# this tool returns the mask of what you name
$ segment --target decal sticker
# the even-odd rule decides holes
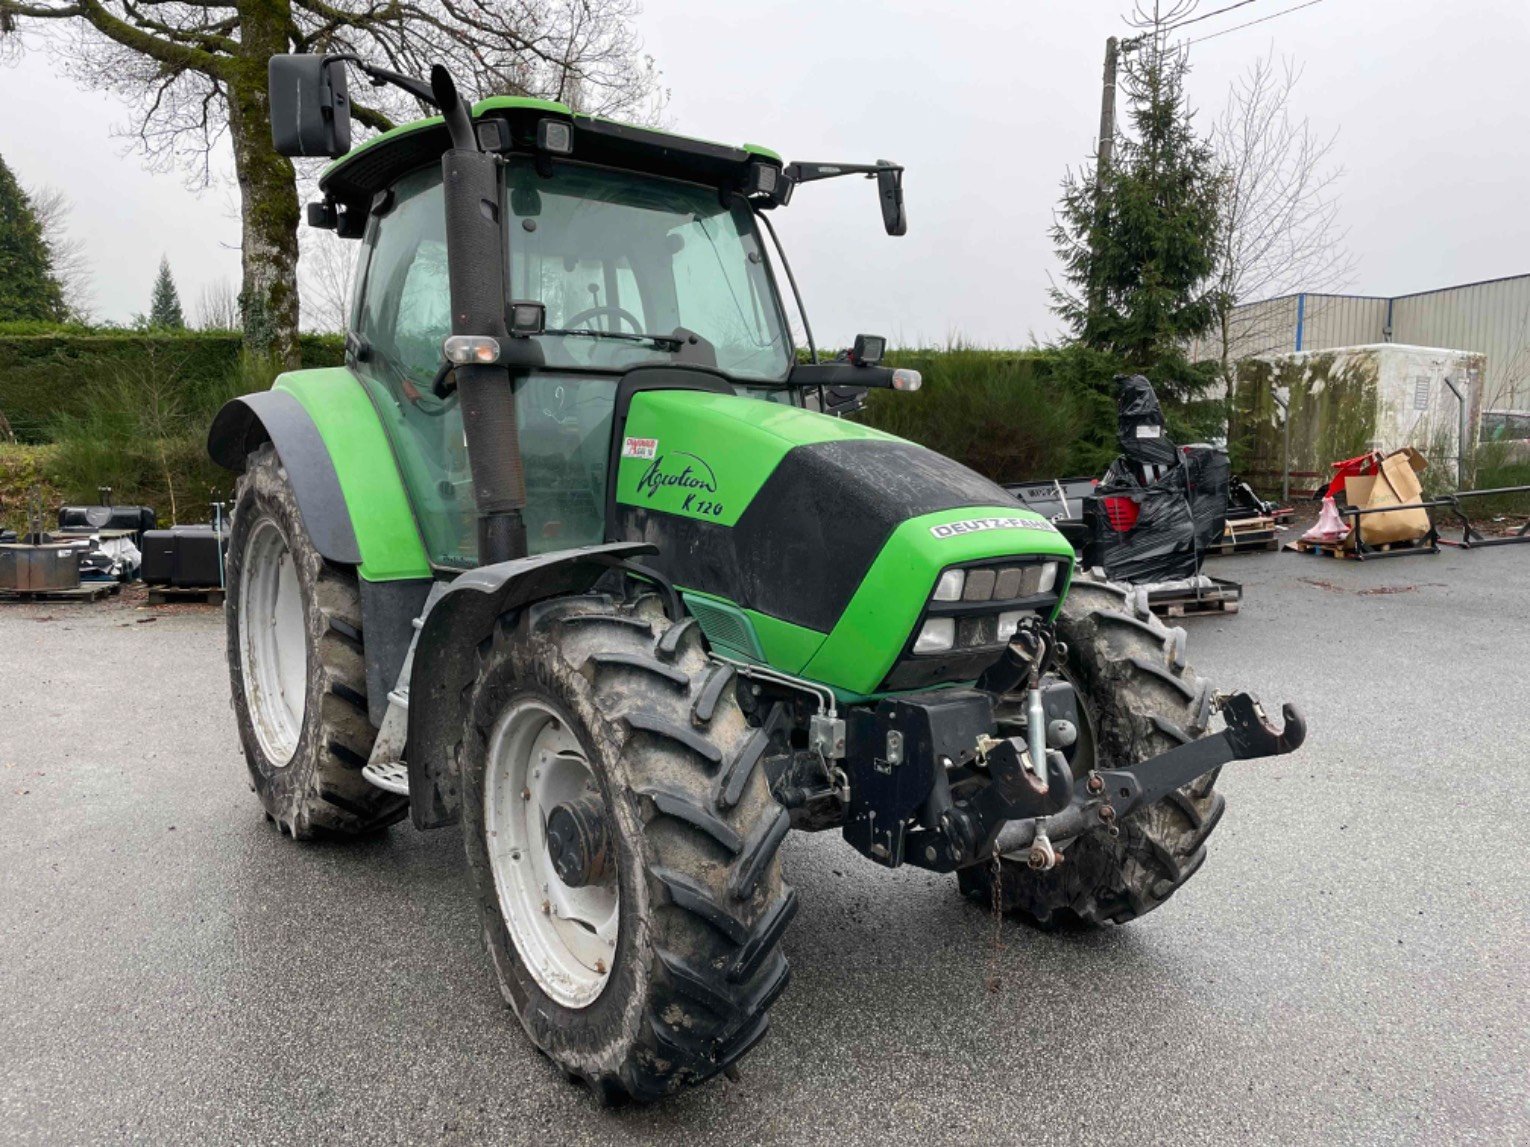
[[[725,510],[718,496],[718,484],[713,470],[705,460],[691,453],[676,451],[655,457],[637,482],[637,493],[652,501],[660,494],[674,491],[679,497],[679,505],[670,507],[678,511],[709,517],[720,517]],[[664,501],[673,501],[674,497],[667,497]]]
[[[625,458],[636,458],[653,459],[657,454],[658,439],[654,438],[636,437],[629,436],[624,439],[621,456]]]
[[[1161,427],[1157,425],[1139,425],[1135,427],[1135,437],[1138,439],[1158,439],[1161,435]]]
[[[1056,532],[1055,528],[1050,522],[1017,517],[983,517],[963,520],[929,527],[931,534],[938,539],[997,529],[1029,529]]]

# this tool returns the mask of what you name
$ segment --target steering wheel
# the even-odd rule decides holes
[[[590,319],[604,315],[611,316],[630,325],[634,334],[643,334],[642,323],[632,314],[619,306],[606,305],[591,307],[577,313],[566,320],[564,324],[566,329],[574,330],[583,329],[583,325]]]

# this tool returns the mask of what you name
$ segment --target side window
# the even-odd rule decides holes
[[[451,332],[444,217],[439,168],[430,167],[405,177],[395,185],[392,209],[374,221],[355,329],[367,349],[355,369],[383,417],[430,559],[445,565],[472,564],[476,557],[475,512],[459,408],[454,397],[443,401],[429,391],[441,356],[442,339]]]
[[[451,324],[444,216],[439,169],[429,167],[396,183],[392,209],[374,222],[357,312],[356,334],[366,342],[367,354],[354,368],[383,416],[430,559],[440,565],[469,566],[476,563],[476,512],[457,396],[438,400],[430,389]],[[526,483],[528,548],[534,554],[603,540],[604,500],[615,380],[547,371],[516,383],[517,412]],[[611,298],[641,319],[637,285],[630,267],[560,257],[543,264],[544,281],[557,285],[569,316]],[[607,330],[607,315],[600,313],[580,323]],[[559,321],[550,304],[549,324]]]

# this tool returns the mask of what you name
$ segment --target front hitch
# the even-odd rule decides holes
[[[1257,699],[1241,692],[1218,698],[1227,726],[1221,733],[1188,742],[1155,757],[1122,768],[1092,771],[1075,784],[1071,804],[1054,816],[1010,821],[999,830],[987,855],[1011,855],[1029,847],[1030,866],[1047,870],[1060,862],[1061,855],[1053,849],[1051,841],[1068,837],[1101,825],[1116,835],[1118,821],[1141,807],[1152,804],[1231,761],[1285,755],[1298,749],[1306,739],[1306,724],[1298,709],[1288,702],[1282,706],[1283,728],[1274,728]]]
[[[1284,728],[1273,728],[1257,699],[1241,691],[1219,699],[1227,726],[1221,733],[1182,744],[1168,752],[1124,768],[1094,772],[1082,782],[1085,792],[1098,791],[1119,818],[1142,806],[1152,804],[1203,775],[1231,761],[1285,755],[1300,747],[1306,736],[1306,722],[1294,705],[1287,703],[1282,706]]]

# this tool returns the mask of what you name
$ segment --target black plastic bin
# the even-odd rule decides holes
[[[227,547],[227,531],[216,535],[211,525],[204,524],[146,531],[143,536],[140,576],[145,583],[183,588],[215,588],[221,586],[221,557]]]

